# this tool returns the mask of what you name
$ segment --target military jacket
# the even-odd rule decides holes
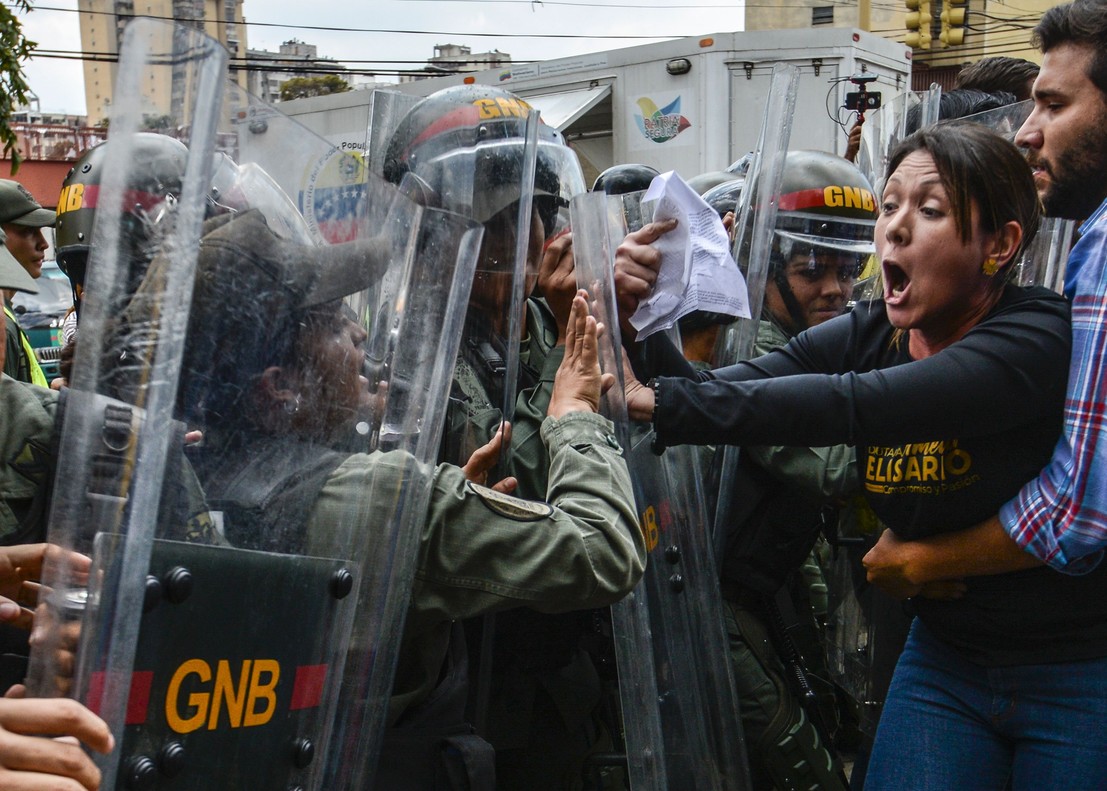
[[[404,710],[422,701],[434,688],[444,661],[453,621],[523,605],[550,613],[609,605],[627,595],[644,573],[645,549],[635,512],[629,474],[609,421],[595,414],[573,413],[560,419],[546,418],[540,431],[551,460],[547,504],[508,498],[466,481],[460,468],[444,464],[435,469],[429,509],[420,538],[413,593],[402,640],[389,721],[394,724]],[[374,515],[370,508],[350,519],[350,503],[365,503],[360,493],[376,487],[385,487],[404,474],[410,459],[398,453],[354,454],[340,464],[324,484],[308,522],[307,553],[322,556],[341,554],[351,541],[372,541]]]
[[[40,541],[44,539],[44,513],[50,480],[53,472],[51,444],[53,440],[58,394],[48,389],[27,384],[3,375],[0,379],[0,455],[3,463],[0,469],[0,544],[7,545]]]

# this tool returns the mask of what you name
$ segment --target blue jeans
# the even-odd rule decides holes
[[[916,619],[895,671],[878,728],[864,791],[1050,791],[1093,791],[1107,788],[1107,658],[1068,663],[986,668],[969,662],[935,637]]]

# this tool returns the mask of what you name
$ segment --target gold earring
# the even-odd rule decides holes
[[[983,274],[989,277],[993,277],[999,270],[999,263],[995,257],[988,257],[983,263],[981,269]]]

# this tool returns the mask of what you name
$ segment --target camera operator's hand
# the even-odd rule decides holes
[[[564,358],[556,374],[547,413],[550,417],[559,418],[571,412],[598,412],[600,396],[616,381],[614,375],[601,373],[599,362],[598,340],[604,329],[589,312],[588,293],[581,290],[574,299],[567,327]]]
[[[114,742],[106,724],[81,704],[69,699],[18,699],[0,698],[0,787],[9,791],[95,791],[100,787],[100,772],[80,746],[80,741],[97,752],[106,753],[113,749]],[[59,739],[41,738],[45,735],[67,737]]]
[[[666,221],[649,223],[639,230],[628,234],[617,249],[615,259],[615,285],[620,327],[624,344],[630,345],[637,332],[628,321],[638,308],[639,302],[648,297],[656,281],[661,263],[661,254],[651,244],[659,238],[676,227],[678,221],[671,219]]]
[[[863,120],[858,120],[850,130],[846,148],[843,157],[851,162],[855,162],[858,153],[860,148],[863,124]]]

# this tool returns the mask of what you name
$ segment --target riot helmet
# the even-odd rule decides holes
[[[158,225],[168,215],[180,192],[188,154],[186,146],[177,139],[154,133],[135,133],[130,157],[141,165],[132,170],[140,178],[128,186],[124,216],[127,226],[124,237],[130,241],[135,269],[129,274],[137,283],[153,253],[151,243]],[[55,244],[58,265],[70,280],[74,294],[74,304],[80,308],[106,153],[106,144],[102,143],[86,151],[72,167],[63,183],[58,205]]]
[[[791,319],[791,331],[798,333],[811,325],[810,315],[797,298],[789,279],[791,274],[814,283],[833,269],[847,292],[875,250],[873,240],[877,211],[873,188],[858,168],[847,160],[825,152],[798,150],[787,153],[783,172],[774,237],[770,261],[770,276],[778,291]]]
[[[526,139],[525,126],[531,107],[524,100],[504,90],[490,86],[466,85],[443,89],[421,100],[402,118],[390,140],[383,169],[385,178],[422,203],[432,204],[485,223],[519,200],[522,158],[518,155]],[[558,131],[541,122],[533,201],[548,239],[560,230],[567,215],[568,200],[585,189],[579,162]]]
[[[604,170],[596,179],[592,188],[593,192],[601,191],[610,195],[617,195],[646,190],[656,176],[660,175],[657,170],[647,165],[629,163],[615,165]]]
[[[745,184],[745,179],[741,177],[734,177],[729,181],[723,182],[709,189],[700,196],[709,205],[722,217],[731,212],[735,212]]]
[[[711,171],[699,174],[687,180],[687,184],[694,191],[701,196],[709,190],[719,185],[736,179],[736,174],[725,171]]]

